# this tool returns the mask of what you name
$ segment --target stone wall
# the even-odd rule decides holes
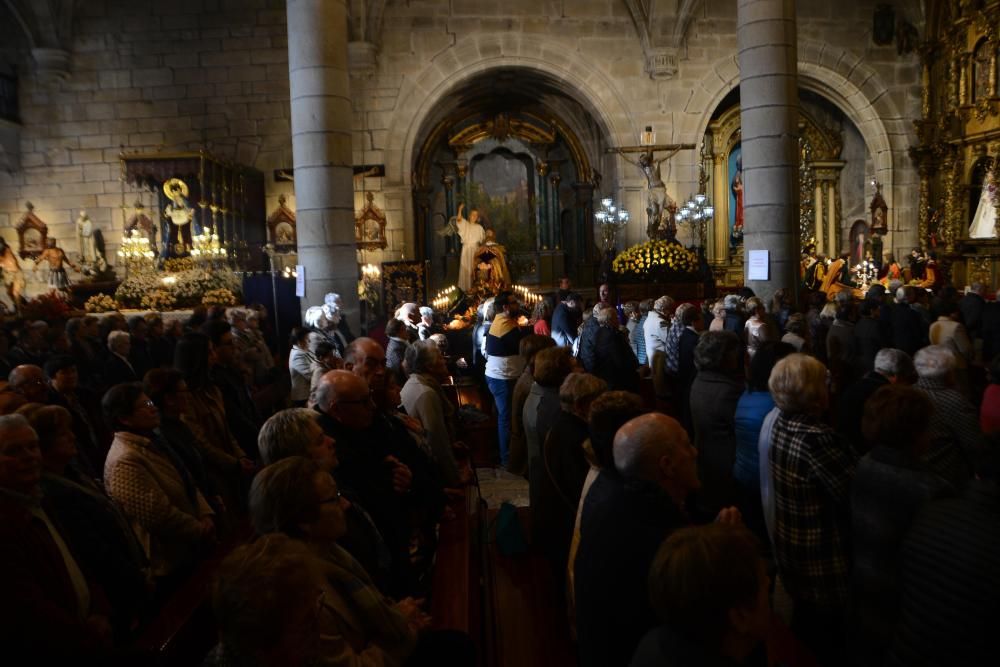
[[[281,191],[291,192],[291,183],[274,183],[271,170],[291,166],[286,17],[283,0],[176,0],[167,4],[136,0],[105,0],[78,4],[71,46],[73,71],[65,82],[44,88],[34,80],[26,44],[15,53],[21,73],[22,171],[0,174],[0,235],[14,241],[14,228],[29,199],[55,235],[73,250],[75,212],[84,207],[103,230],[112,255],[122,227],[118,151],[191,150],[202,148],[265,171],[269,212]],[[355,164],[385,164],[386,179],[366,179],[388,217],[389,251],[369,254],[370,261],[414,256],[411,168],[422,122],[461,81],[499,66],[526,67],[554,79],[588,111],[610,147],[635,143],[642,126],[653,125],[661,142],[700,142],[714,109],[738,82],[735,3],[730,0],[704,0],[693,4],[692,20],[679,49],[678,73],[672,80],[653,81],[645,71],[645,55],[624,0],[386,0],[376,73],[368,79],[353,79]],[[911,120],[919,114],[919,68],[916,54],[897,55],[895,46],[877,47],[871,43],[872,12],[878,0],[853,1],[848,8],[822,0],[798,2],[800,85],[822,95],[842,110],[861,133],[890,207],[891,248],[911,246],[916,236],[917,176],[904,152],[913,139]],[[623,241],[631,244],[643,238],[644,181],[636,169],[620,160],[594,155],[591,163],[604,166],[604,191],[613,191],[635,215]],[[662,171],[670,194],[679,200],[696,190],[695,156],[691,151],[679,153]],[[922,29],[918,1],[898,2],[897,13]],[[338,27],[330,26],[330,39],[337,39]]]
[[[190,151],[205,148],[214,154],[264,171],[268,188],[268,210],[273,210],[282,185],[290,192],[289,184],[274,184],[271,171],[292,165],[291,153],[286,14],[283,0],[178,0],[161,4],[136,0],[77,3],[72,42],[72,71],[66,81],[45,87],[36,80],[28,50],[7,51],[8,58],[16,57],[20,75],[21,131],[21,171],[12,174],[0,173],[0,233],[12,243],[17,242],[14,229],[30,200],[36,212],[49,226],[49,232],[72,254],[76,249],[74,220],[82,207],[103,231],[112,263],[123,225],[119,152]],[[124,200],[130,207],[137,193],[129,189]]]

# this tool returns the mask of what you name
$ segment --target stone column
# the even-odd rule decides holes
[[[715,204],[715,210],[712,223],[712,230],[709,236],[709,262],[714,265],[721,265],[727,263],[729,251],[729,220],[728,211],[729,193],[727,180],[725,155],[720,151],[716,151],[713,156],[713,200]]]
[[[538,188],[536,210],[537,221],[536,232],[537,237],[536,246],[537,250],[549,250],[549,243],[550,215],[548,174],[549,166],[545,161],[539,160],[536,165]]]
[[[737,39],[740,73],[742,155],[744,192],[744,243],[747,271],[751,264],[751,251],[769,250],[769,280],[747,280],[746,284],[767,302],[776,289],[783,288],[791,295],[798,294],[799,250],[798,137],[797,42],[794,0],[737,0]]]
[[[551,203],[550,212],[551,226],[551,247],[560,251],[562,244],[561,208],[559,193],[559,186],[561,179],[560,173],[556,172],[550,176],[550,197]]]
[[[287,7],[292,143],[297,211],[298,260],[305,268],[305,296],[301,302],[302,309],[322,303],[325,292],[333,291],[340,294],[354,329],[358,330],[358,266],[355,242],[352,154],[352,107],[350,98],[347,42],[348,8],[345,0],[288,0]]]

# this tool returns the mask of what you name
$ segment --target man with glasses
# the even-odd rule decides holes
[[[37,436],[23,415],[0,416],[0,544],[5,545],[0,552],[0,617],[5,637],[4,656],[13,664],[42,664],[47,659],[93,657],[111,646],[111,628],[103,606],[103,596],[87,579],[69,545],[48,513],[39,486],[42,470],[42,459]]]

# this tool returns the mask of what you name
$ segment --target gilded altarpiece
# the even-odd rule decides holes
[[[1000,0],[931,0],[928,5],[925,39],[920,48],[922,71],[921,118],[915,122],[919,143],[909,151],[919,175],[919,240],[925,250],[936,250],[946,269],[950,267],[952,283],[959,288],[974,281],[983,281],[995,288],[1000,277],[1000,234],[995,227],[992,238],[970,238],[970,230],[987,174],[1000,154],[1000,94],[998,90],[998,48],[1000,44]]]
[[[818,254],[835,257],[841,250],[840,226],[841,210],[840,178],[845,163],[841,158],[844,143],[838,134],[823,127],[807,113],[800,111],[799,128],[800,171],[799,176],[800,200],[799,230],[801,247],[815,245]],[[712,175],[711,179],[712,197],[716,204],[712,229],[707,240],[709,262],[718,281],[729,286],[743,282],[744,272],[743,242],[733,243],[731,228],[733,198],[729,195],[732,188],[731,167],[733,155],[740,150],[740,107],[736,105],[724,112],[708,126],[706,145],[711,146]]]

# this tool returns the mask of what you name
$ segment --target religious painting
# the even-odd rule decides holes
[[[742,159],[741,144],[737,143],[729,153],[728,162],[729,206],[729,232],[730,246],[735,247],[741,244],[743,239],[744,213],[744,190],[742,168]]]
[[[850,265],[854,266],[863,262],[866,258],[866,253],[870,247],[870,241],[869,228],[866,222],[861,219],[857,219],[853,224],[850,231]]]
[[[296,216],[294,211],[287,206],[287,197],[282,192],[278,200],[279,207],[268,216],[267,223],[270,241],[278,252],[285,253],[295,252],[297,246],[296,227]]]
[[[412,302],[420,304],[427,304],[427,284],[428,262],[414,261],[382,262],[382,284],[383,296],[382,303],[389,313],[404,303]]]
[[[355,215],[355,237],[358,248],[364,250],[375,250],[384,249],[387,245],[385,229],[387,222],[386,216],[382,209],[374,204],[374,195],[370,191],[365,194],[367,203],[361,211]]]
[[[977,46],[973,55],[973,77],[974,81],[973,94],[973,101],[976,102],[990,98],[991,82],[991,62],[993,55],[993,49],[990,43],[984,39]]]
[[[533,160],[527,155],[517,155],[506,149],[497,149],[476,159],[470,165],[470,201],[467,210],[474,208],[479,211],[480,222],[487,232],[492,231],[497,244],[505,248],[511,279],[516,283],[530,268],[524,259],[516,259],[519,253],[533,253],[537,248],[537,231],[534,212],[534,183]]]
[[[46,223],[39,218],[34,212],[34,205],[29,201],[26,205],[27,211],[18,225],[17,230],[19,241],[19,256],[23,259],[31,258],[37,260],[46,248],[48,229]]]

